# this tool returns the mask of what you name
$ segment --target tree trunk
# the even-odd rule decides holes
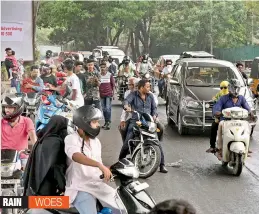
[[[132,57],[135,62],[136,60],[136,54],[135,43],[134,34],[132,30],[130,33],[130,44],[132,53]]]
[[[126,45],[125,50],[126,55],[128,55],[128,51],[130,43],[131,37],[130,33],[129,33]]]

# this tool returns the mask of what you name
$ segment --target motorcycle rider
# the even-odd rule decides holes
[[[96,199],[106,204],[116,210],[118,207],[115,201],[115,197],[116,191],[100,179],[100,175],[104,173],[104,179],[107,183],[112,175],[110,170],[103,165],[101,154],[101,143],[97,137],[100,132],[100,126],[99,121],[102,117],[102,112],[98,109],[91,106],[82,106],[75,111],[73,115],[73,123],[77,128],[77,132],[69,135],[65,138],[65,152],[67,155],[67,159],[68,167],[66,173],[66,188],[65,195],[70,197],[70,203],[74,205],[80,214],[97,214],[96,205]]]
[[[216,117],[211,126],[211,131],[210,144],[210,148],[205,151],[208,153],[215,153],[216,151],[216,139],[219,122],[219,119],[217,118]],[[228,85],[229,87],[229,82],[227,81],[222,81],[220,84],[220,91],[213,97],[213,101],[216,103],[220,98],[220,97],[228,94],[229,92]]]
[[[21,90],[23,93],[37,92],[41,92],[44,88],[44,83],[42,79],[38,76],[39,74],[39,67],[36,65],[32,65],[31,68],[30,77],[23,79],[22,83]]]
[[[172,66],[172,61],[171,59],[167,59],[166,61],[166,65],[163,69],[160,75],[160,80],[158,81],[159,95],[157,96],[162,96],[163,91],[165,87],[165,79],[171,72],[173,67]]]
[[[241,107],[245,109],[249,112],[251,119],[254,119],[254,116],[244,96],[240,95],[239,94],[239,90],[237,86],[237,82],[233,81],[232,82],[230,88],[229,94],[222,96],[214,106],[213,109],[213,115],[214,115],[219,118],[220,118],[221,123],[220,121],[218,128],[218,153],[217,156],[220,161],[222,158],[222,129],[223,121],[224,121],[222,117],[220,117],[222,110],[233,107]],[[217,132],[213,132],[216,133],[217,133]]]
[[[39,77],[43,80],[44,84],[47,84],[48,83],[54,86],[55,87],[57,87],[57,80],[55,76],[53,75],[52,74],[51,68],[49,64],[45,64],[42,68],[42,75]]]
[[[244,71],[244,67],[242,63],[240,62],[239,61],[236,65],[236,66],[238,70],[241,74],[243,77],[243,78],[247,80],[248,78],[248,77]]]
[[[140,80],[138,83],[138,91],[135,91],[128,95],[124,103],[124,107],[126,111],[131,111],[131,108],[140,113],[147,113],[151,115],[154,119],[154,121],[157,121],[157,107],[153,95],[149,93],[150,91],[150,83],[146,80]],[[126,157],[128,153],[129,148],[128,147],[128,141],[133,138],[133,127],[135,126],[136,120],[132,114],[132,117],[129,122],[129,125],[128,125],[126,138],[121,149],[120,156],[119,154],[119,159],[122,159]],[[164,173],[168,172],[164,164],[164,154],[161,146],[159,143],[159,145],[161,152],[160,172]]]
[[[73,73],[74,63],[71,59],[67,58],[63,63],[64,67],[64,71],[67,73],[67,77],[61,87],[55,87],[49,84],[48,85],[52,91],[53,90],[59,91],[63,89],[67,86],[71,89],[72,93],[71,94],[68,98],[70,101],[71,105],[75,106],[80,107],[84,105],[84,100],[83,96],[81,92],[80,83],[79,79],[76,74]]]
[[[75,63],[74,71],[75,73],[78,77],[80,81],[81,91],[84,96],[85,93],[86,83],[85,76],[82,72],[81,74],[81,72],[83,68],[83,62],[77,61]]]
[[[45,61],[46,59],[46,64],[50,65],[54,64],[54,61],[52,57],[52,51],[51,50],[47,50],[46,53],[46,57]]]
[[[84,99],[85,105],[92,105],[94,104],[96,108],[101,109],[100,98],[99,85],[100,87],[100,75],[98,71],[94,69],[94,60],[90,59],[88,59],[87,64],[87,70],[85,73],[86,86]]]
[[[23,97],[15,94],[7,94],[4,98],[2,102],[2,109],[1,132],[1,149],[10,149],[19,151],[23,150],[28,149],[28,137],[30,137],[30,141],[33,145],[37,140],[37,138],[34,125],[31,119],[27,117],[22,116],[24,109],[24,104]],[[22,168],[25,168],[27,162],[28,156],[24,154],[21,154],[21,162]]]
[[[116,75],[118,67],[118,66],[114,60],[111,56],[109,56],[108,61],[108,66],[107,64],[108,70],[113,76]]]
[[[142,77],[147,73],[151,72],[153,68],[152,69],[152,65],[148,60],[148,56],[146,53],[144,56],[143,54],[142,61],[139,63],[138,64],[136,69],[137,71],[137,75],[140,77]]]
[[[119,63],[118,68],[120,71],[121,66],[129,65],[131,70],[135,71],[136,70],[136,66],[131,62],[130,57],[126,55],[126,57],[125,55],[121,63]]]

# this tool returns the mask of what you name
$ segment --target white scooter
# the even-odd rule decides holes
[[[250,139],[251,126],[248,121],[249,114],[247,110],[239,107],[228,108],[223,110],[222,113],[225,119],[223,124],[222,131],[223,146],[222,147],[222,166],[229,166],[233,168],[233,174],[238,177],[242,171],[244,163],[247,157],[249,147]]]

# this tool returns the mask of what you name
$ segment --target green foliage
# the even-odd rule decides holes
[[[158,1],[75,1],[70,1],[43,1],[40,6],[37,22],[37,26],[41,28],[51,28],[55,29],[49,35],[49,40],[55,44],[65,44],[70,41],[74,40],[76,44],[82,44],[82,48],[90,50],[97,45],[113,45],[117,43],[121,35],[123,34],[129,37],[128,42],[131,46],[132,52],[139,53],[139,43],[144,47],[144,51],[149,51],[150,47],[155,46],[169,46],[177,48],[182,47],[189,49],[204,50],[209,50],[212,42],[213,47],[231,47],[240,46],[248,43],[251,39],[251,26],[247,23],[252,23],[248,15],[251,11],[255,14],[259,13],[259,2],[231,1]]]

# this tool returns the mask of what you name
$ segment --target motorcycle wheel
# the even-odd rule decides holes
[[[139,172],[139,177],[144,179],[152,176],[157,170],[160,164],[161,160],[161,152],[160,148],[156,145],[154,144],[150,144],[152,145],[145,145],[144,148],[144,153],[147,149],[149,152],[151,148],[154,151],[155,159],[154,163],[153,163],[151,168],[146,172],[141,172],[141,168],[143,168],[143,166],[140,166],[141,156],[141,149],[138,149],[132,158],[132,161],[137,168],[138,168]],[[150,154],[149,157],[150,159]]]
[[[235,176],[240,176],[241,172],[242,174],[243,165],[243,161],[242,159],[243,155],[241,154],[234,153],[233,155],[235,162],[234,160],[233,173]]]

